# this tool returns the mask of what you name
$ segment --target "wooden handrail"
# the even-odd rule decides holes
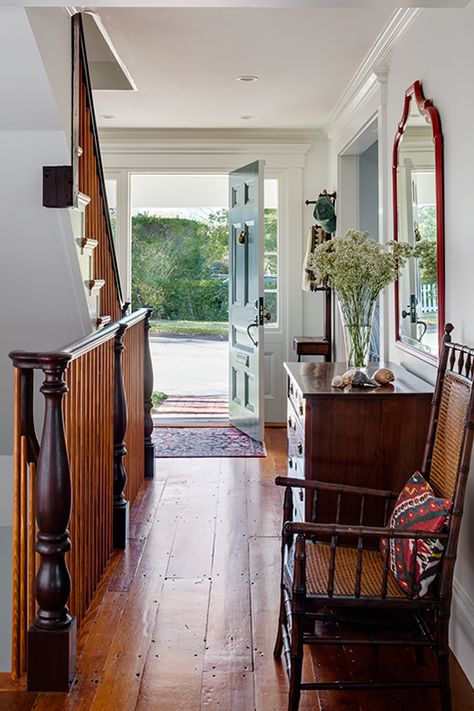
[[[15,367],[15,409],[13,563],[12,672],[15,677],[27,670],[29,690],[67,690],[73,677],[76,627],[82,621],[114,546],[125,547],[128,536],[128,511],[145,479],[152,474],[145,466],[145,447],[153,444],[145,423],[153,385],[152,371],[147,380],[144,375],[151,364],[148,337],[150,309],[143,308],[57,351],[38,352],[12,351],[10,356]],[[44,382],[40,389],[45,398],[46,410],[40,447],[34,431],[33,409],[34,369],[43,370]]]
[[[147,319],[150,310],[146,308],[141,308],[131,314],[101,329],[95,331],[90,334],[55,351],[34,352],[19,350],[10,351],[9,356],[12,361],[14,366],[23,369],[43,369],[50,362],[59,359],[69,362],[74,360],[106,342],[113,339],[123,323],[128,328],[141,321]]]
[[[118,302],[121,310],[123,300],[120,279],[110,218],[103,165],[101,155],[97,124],[95,114],[93,98],[81,12],[76,14],[72,17],[73,39],[73,53],[78,50],[79,56],[73,55],[73,74],[81,77],[85,90],[85,96],[89,113],[90,125],[89,129],[92,135],[92,146],[96,164],[96,172],[99,184],[99,199],[102,209],[102,217],[104,221],[108,244],[108,248]],[[73,144],[72,148],[73,164],[80,165],[80,161],[75,161],[75,157],[79,155],[79,148],[85,149],[79,146],[80,131],[75,128],[74,121],[80,122],[85,120],[84,109],[81,105],[80,88],[81,81],[79,81],[79,87],[73,94],[73,101],[79,101],[77,108],[73,105],[73,127],[72,136]],[[79,176],[78,189],[81,190],[81,180]],[[86,130],[86,126],[82,126],[82,130]],[[113,318],[119,314],[112,314]]]

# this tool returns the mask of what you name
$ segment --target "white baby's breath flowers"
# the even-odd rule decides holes
[[[352,342],[348,360],[357,366],[363,365],[369,345],[371,324],[375,305],[380,291],[386,286],[396,280],[407,261],[413,254],[413,248],[407,243],[392,241],[382,244],[370,238],[370,233],[351,229],[342,237],[336,237],[317,246],[313,252],[311,264],[317,283],[328,285],[336,292],[344,321]]]

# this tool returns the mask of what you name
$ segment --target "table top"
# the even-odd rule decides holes
[[[404,395],[432,395],[434,387],[411,373],[399,365],[390,362],[380,363],[370,363],[367,372],[369,377],[379,368],[383,367],[388,368],[394,372],[395,380],[392,384],[378,387],[347,387],[343,389],[331,387],[331,381],[335,375],[342,375],[348,368],[347,363],[343,362],[317,363],[307,363],[285,362],[284,366],[288,374],[293,378],[304,397],[320,396],[329,397],[339,396],[358,397],[390,397]]]

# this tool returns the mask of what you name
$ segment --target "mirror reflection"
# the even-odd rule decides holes
[[[398,152],[397,177],[398,239],[409,243],[415,250],[415,257],[410,260],[399,280],[399,337],[402,342],[436,356],[438,352],[438,294],[437,271],[437,235],[435,153],[431,121],[428,115],[420,112],[416,102],[412,97],[405,129],[399,143]]]

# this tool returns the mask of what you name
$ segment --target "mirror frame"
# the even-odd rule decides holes
[[[435,155],[436,224],[438,299],[438,355],[441,351],[441,343],[444,331],[445,317],[445,272],[444,249],[444,187],[443,164],[443,139],[439,114],[432,102],[424,97],[421,81],[416,80],[405,92],[404,104],[402,116],[397,128],[393,146],[392,173],[393,208],[393,238],[398,241],[398,211],[397,176],[399,145],[406,128],[411,101],[415,101],[421,114],[425,114],[429,116],[431,122]],[[403,342],[400,337],[399,288],[397,279],[395,283],[395,340],[397,347],[427,362],[434,363],[438,360],[437,356],[425,352]]]

